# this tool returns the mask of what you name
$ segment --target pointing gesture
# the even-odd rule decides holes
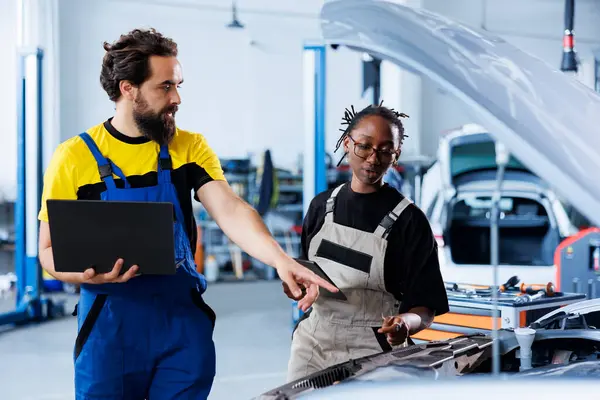
[[[302,299],[299,305],[304,312],[314,303],[314,301],[318,298],[319,286],[333,293],[340,291],[336,287],[320,277],[307,268],[301,265],[292,259],[288,259],[277,266],[278,276],[282,279],[285,293],[290,297],[296,299]],[[301,286],[308,290],[305,297]]]

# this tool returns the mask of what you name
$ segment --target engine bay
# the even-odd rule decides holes
[[[470,334],[447,340],[417,344],[342,363],[264,393],[256,399],[284,400],[297,398],[306,393],[332,386],[360,382],[386,382],[400,380],[428,379],[432,380],[451,379],[461,379],[472,376],[489,376],[492,372],[492,336],[488,334]],[[542,377],[573,376],[599,378],[600,374],[600,332],[597,328],[600,315],[600,300],[588,300],[566,306],[545,315],[525,328],[507,329],[498,330],[500,373],[504,378],[515,379],[532,376]]]

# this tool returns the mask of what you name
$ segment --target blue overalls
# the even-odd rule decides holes
[[[175,211],[174,232],[175,238],[177,270],[173,276],[137,276],[125,283],[96,284],[83,284],[76,314],[78,318],[78,332],[74,353],[76,399],[207,399],[215,374],[215,350],[212,338],[215,314],[203,300],[202,295],[206,289],[206,281],[202,275],[196,272],[194,260],[175,186],[171,182],[171,160],[167,146],[161,147],[158,159],[158,181],[156,187],[132,188],[121,170],[111,161],[103,156],[93,140],[87,133],[80,134],[97,161],[100,175],[107,187],[100,199],[107,201],[172,202]],[[113,173],[122,179],[125,188],[116,188]]]

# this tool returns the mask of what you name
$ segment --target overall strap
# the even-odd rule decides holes
[[[388,213],[379,224],[376,229],[374,233],[377,236],[383,238],[386,240],[393,225],[401,214],[412,202],[408,197],[404,197],[393,210]]]
[[[164,184],[171,185],[171,180],[172,162],[167,145],[161,145],[159,154],[157,171],[158,177],[158,181],[159,185]],[[177,197],[177,190],[173,188],[173,195],[176,197],[172,199],[175,213],[177,219],[182,226],[185,226],[185,222],[182,209],[181,211],[180,203]]]
[[[340,191],[341,189],[345,184],[342,184],[335,188],[332,192],[329,198],[327,199],[325,207],[326,207],[325,214],[325,221],[328,222],[333,222],[334,213],[335,199]]]
[[[171,178],[172,162],[167,145],[161,145],[159,154],[157,171],[158,175],[158,179],[159,183],[171,183]]]
[[[104,157],[94,141],[87,132],[83,132],[78,136],[84,141],[94,157],[98,165],[99,173],[100,177],[110,189],[117,189],[113,177],[113,173],[119,177],[124,182],[125,188],[130,188],[130,184],[119,167],[114,164],[111,160]]]

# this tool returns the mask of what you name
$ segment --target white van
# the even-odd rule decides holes
[[[441,268],[444,281],[477,284],[489,284],[492,280],[490,234],[490,220],[492,196],[496,185],[495,143],[491,135],[478,125],[470,124],[448,132],[441,138],[436,162],[423,179],[423,208],[432,225],[438,243]],[[550,186],[512,156],[505,171],[500,203],[499,234],[499,278],[502,283],[516,274],[522,282],[543,283],[555,280],[554,251],[562,240],[578,231],[571,221],[564,206]]]

